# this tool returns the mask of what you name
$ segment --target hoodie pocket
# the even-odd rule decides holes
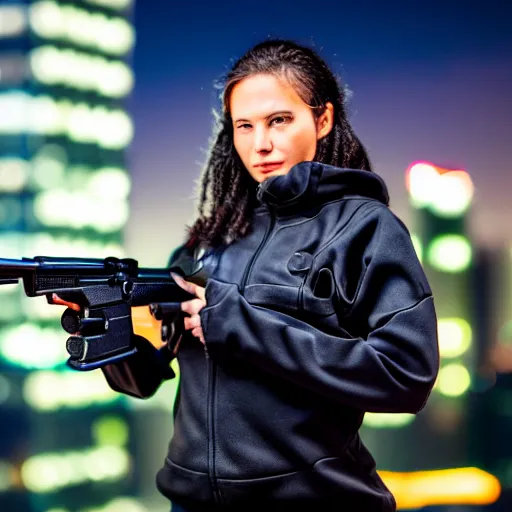
[[[302,470],[290,473],[251,479],[233,479],[218,478],[217,480],[225,506],[242,506],[250,504],[254,506],[264,507],[278,503],[282,504],[284,510],[294,510],[305,505],[318,506],[324,511],[342,510],[348,512],[374,511],[383,512],[391,512],[395,510],[390,499],[390,494],[387,488],[381,484],[375,474],[363,472],[359,466],[348,457],[327,457]]]
[[[310,313],[322,316],[332,315],[335,311],[336,287],[334,276],[331,270],[327,268],[321,268],[307,281],[303,289],[302,298],[302,306],[304,310]]]

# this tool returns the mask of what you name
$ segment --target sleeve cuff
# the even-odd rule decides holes
[[[205,292],[206,306],[200,312],[200,318],[206,345],[208,349],[218,347],[224,344],[225,340],[217,336],[223,332],[222,325],[226,311],[222,306],[232,293],[238,294],[238,287],[236,284],[223,282],[209,278],[206,285]],[[218,325],[219,321],[221,325]]]

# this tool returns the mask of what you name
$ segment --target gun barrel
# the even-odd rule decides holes
[[[16,284],[18,283],[18,279],[12,278],[13,279],[7,278],[0,278],[0,287],[1,285],[12,284]]]
[[[156,280],[160,280],[165,282],[169,282],[173,283],[174,281],[170,274],[169,269],[165,268],[161,269],[162,268],[138,268],[137,281],[143,282],[147,280],[151,281]]]
[[[35,260],[29,259],[24,259],[20,260],[0,258],[0,284],[12,284],[18,282],[18,278],[22,277],[28,273],[32,272],[40,265]]]

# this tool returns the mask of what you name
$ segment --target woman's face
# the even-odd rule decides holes
[[[257,182],[261,182],[270,176],[286,174],[296,163],[313,160],[316,152],[317,141],[328,134],[332,128],[333,108],[329,102],[324,112],[319,118],[315,119],[312,109],[302,100],[291,85],[269,74],[257,74],[244,79],[234,86],[230,98],[230,110],[233,122],[235,148],[244,165],[250,174]]]

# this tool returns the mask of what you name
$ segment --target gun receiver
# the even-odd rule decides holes
[[[83,371],[92,370],[123,359],[136,352],[130,307],[149,305],[152,312],[157,309],[156,303],[165,303],[167,315],[173,309],[179,312],[181,302],[194,298],[176,284],[169,272],[175,272],[188,280],[204,286],[207,279],[201,262],[190,259],[178,261],[171,268],[161,269],[139,268],[136,260],[110,257],[105,259],[87,259],[38,256],[32,259],[0,259],[0,285],[17,283],[22,279],[26,297],[46,296],[48,303],[53,304],[53,294],[68,302],[78,304],[81,310],[65,309],[61,319],[61,326],[71,335],[65,345],[70,356],[66,363],[72,368]]]

